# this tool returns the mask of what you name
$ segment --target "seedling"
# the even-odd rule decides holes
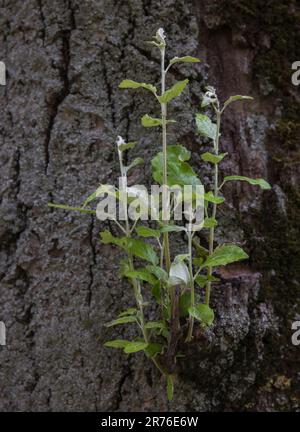
[[[210,305],[211,286],[219,281],[214,275],[215,270],[220,266],[248,258],[247,254],[238,246],[233,244],[222,244],[215,247],[214,235],[217,224],[217,207],[226,201],[220,191],[226,182],[237,180],[260,186],[263,190],[271,187],[264,179],[253,179],[236,175],[228,176],[219,181],[219,165],[228,154],[219,152],[221,121],[224,110],[233,102],[253,99],[246,96],[232,96],[221,106],[214,87],[208,87],[202,99],[201,108],[212,108],[215,118],[215,122],[202,112],[196,115],[197,133],[212,141],[212,151],[201,154],[202,161],[213,166],[213,189],[205,191],[199,178],[188,162],[191,156],[190,152],[181,145],[168,145],[167,125],[176,121],[167,117],[167,108],[174,98],[179,97],[188,84],[188,79],[181,80],[166,90],[166,76],[171,67],[179,67],[181,63],[195,63],[201,60],[191,56],[175,57],[165,67],[166,39],[163,29],[159,29],[151,43],[161,53],[161,85],[160,92],[154,85],[125,79],[119,85],[120,89],[143,89],[157,101],[160,112],[159,118],[147,113],[141,118],[141,124],[146,128],[161,127],[162,144],[161,149],[151,162],[153,180],[161,186],[162,196],[154,216],[154,228],[142,223],[145,212],[132,211],[133,200],[138,199],[139,205],[134,207],[136,211],[146,200],[141,188],[126,185],[128,172],[144,161],[140,158],[135,158],[128,166],[124,164],[124,154],[135,146],[137,142],[125,142],[121,136],[116,140],[120,171],[119,187],[101,185],[78,207],[49,203],[50,207],[95,214],[102,220],[108,218],[115,222],[120,234],[117,238],[108,229],[100,233],[102,243],[117,246],[124,252],[124,257],[120,263],[121,273],[132,285],[135,302],[129,309],[120,312],[118,316],[105,326],[136,325],[139,333],[134,340],[115,339],[105,343],[106,347],[121,349],[128,355],[142,350],[166,379],[168,400],[173,399],[174,381],[179,345],[191,342],[194,337],[194,326],[196,320],[202,329],[214,324],[214,312]],[[115,211],[105,211],[104,206],[99,203],[96,210],[90,207],[95,200],[103,196],[114,199],[117,203],[123,217],[119,221]],[[187,240],[187,249],[185,254],[171,255],[170,242],[183,232]],[[152,301],[157,303],[157,319],[149,322],[147,312],[148,304],[144,299],[144,293],[151,288]],[[185,204],[185,216],[187,223],[175,224],[172,217],[180,204]],[[199,222],[196,217],[198,208],[199,188],[202,192],[202,199],[205,218]],[[201,230],[208,230],[208,250],[201,245],[197,234]],[[187,196],[181,193],[170,200],[171,192],[190,185],[191,193]],[[146,211],[148,217],[150,210],[149,203]]]

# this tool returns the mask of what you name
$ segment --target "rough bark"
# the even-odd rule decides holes
[[[290,84],[291,62],[300,59],[299,9],[294,1],[178,1],[133,0],[127,1],[53,0],[0,1],[0,57],[7,65],[7,86],[0,88],[1,127],[0,318],[7,326],[7,347],[0,347],[0,410],[7,411],[211,410],[300,410],[298,361],[300,349],[291,344],[291,324],[299,315],[299,190],[299,90]],[[219,240],[241,242],[250,255],[249,264],[233,266],[222,272],[222,284],[213,289],[212,299],[217,319],[214,327],[204,338],[198,336],[182,360],[173,404],[167,405],[164,384],[143,354],[126,357],[120,352],[103,347],[103,342],[122,330],[111,331],[102,326],[121,309],[132,304],[131,290],[117,275],[119,252],[113,247],[99,245],[99,230],[108,226],[90,217],[51,210],[46,205],[49,200],[77,206],[101,182],[110,182],[118,178],[114,139],[119,133],[129,140],[140,139],[135,153],[148,161],[159,149],[159,136],[142,128],[137,120],[145,113],[158,114],[156,105],[142,91],[134,94],[118,90],[118,84],[124,77],[149,82],[159,82],[159,57],[146,43],[160,25],[166,29],[169,46],[168,56],[191,54],[205,59],[200,65],[183,65],[173,70],[172,79],[190,78],[189,88],[172,107],[172,116],[180,120],[180,127],[172,126],[172,140],[185,144],[194,154],[194,166],[207,183],[210,174],[200,161],[199,152],[206,148],[202,140],[195,136],[193,118],[206,83],[215,85],[223,100],[232,94],[249,94],[255,97],[253,105],[237,104],[228,110],[222,132],[221,148],[233,156],[222,168],[222,174],[236,173],[267,178],[275,187],[265,194],[245,184],[231,185],[225,188],[227,203],[221,212],[222,227],[216,232]],[[144,176],[144,170],[139,170],[132,181],[139,184]],[[124,335],[130,338],[130,330],[124,330]]]

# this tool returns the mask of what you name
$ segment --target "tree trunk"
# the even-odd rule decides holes
[[[2,0],[0,18],[0,59],[7,64],[7,85],[0,86],[1,124],[0,316],[7,329],[7,346],[0,346],[0,411],[75,411],[162,410],[185,411],[300,410],[299,348],[291,343],[291,324],[300,312],[299,265],[299,153],[300,110],[299,91],[291,82],[291,64],[300,58],[299,9],[294,1],[248,1],[171,0],[167,1],[59,0]],[[226,203],[220,210],[220,227],[217,231],[218,242],[238,241],[250,255],[249,263],[232,266],[221,270],[222,283],[212,289],[212,303],[216,311],[216,323],[204,338],[199,335],[180,361],[180,373],[176,382],[174,402],[167,404],[165,393],[165,383],[142,353],[126,357],[122,352],[103,347],[103,342],[117,335],[129,338],[132,330],[106,329],[103,324],[134,302],[130,288],[118,275],[118,262],[121,254],[115,247],[100,245],[99,231],[110,226],[90,216],[49,209],[47,201],[77,205],[101,183],[111,183],[118,180],[115,140],[118,134],[129,140],[140,140],[133,154],[143,156],[147,163],[160,149],[158,133],[142,128],[139,118],[145,113],[159,115],[155,102],[143,91],[134,93],[117,89],[123,78],[159,84],[159,56],[147,42],[160,26],[167,33],[168,57],[190,55],[202,57],[203,63],[175,66],[170,76],[171,80],[190,78],[189,88],[172,106],[170,116],[178,121],[170,130],[169,142],[181,142],[193,151],[194,167],[207,184],[210,173],[198,156],[209,147],[195,133],[194,119],[205,84],[214,85],[223,100],[234,94],[253,95],[255,102],[232,105],[226,113],[222,127],[221,150],[229,152],[230,158],[221,165],[221,175],[237,174],[267,178],[274,188],[266,193],[241,182],[224,187]],[[136,169],[132,182],[143,183],[144,169]],[[146,176],[150,182],[150,171],[147,167]]]

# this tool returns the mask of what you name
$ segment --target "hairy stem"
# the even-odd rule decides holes
[[[167,219],[168,211],[166,203],[168,202],[167,177],[167,130],[166,125],[167,107],[167,103],[161,103],[162,129],[162,141],[163,163],[163,191],[162,196],[163,210],[162,217],[164,223],[167,223]],[[164,251],[166,267],[167,272],[169,272],[171,264],[170,257],[169,236],[167,232],[163,234],[164,240]],[[165,68],[165,46],[161,50],[161,94],[164,94],[165,90],[165,79],[166,75]]]
[[[186,234],[188,234],[188,244],[189,264],[189,271],[190,281],[191,301],[191,307],[193,308],[195,305],[195,300],[194,279],[193,275],[192,256],[192,232],[190,231]],[[188,332],[186,339],[186,342],[190,342],[192,340],[194,321],[194,317],[190,316]]]
[[[217,126],[215,144],[215,154],[218,155],[219,151],[219,141],[220,129],[221,113],[218,108],[216,111],[217,119]],[[218,184],[218,165],[217,162],[214,166],[214,196],[217,197],[219,189]],[[211,227],[209,233],[209,255],[212,255],[214,251],[214,227]],[[208,306],[210,302],[211,282],[209,279],[206,284],[205,302]],[[216,218],[217,205],[216,203],[213,203],[212,218]],[[208,267],[207,274],[208,278],[212,277],[212,267]]]

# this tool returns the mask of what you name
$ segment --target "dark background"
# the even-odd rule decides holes
[[[299,253],[299,212],[300,112],[299,89],[291,84],[291,64],[300,59],[300,8],[295,1],[156,0],[126,1],[1,0],[0,5],[0,60],[5,61],[7,69],[7,85],[0,88],[0,152],[1,198],[0,241],[0,318],[7,326],[7,345],[0,348],[0,410],[7,411],[207,410],[211,411],[300,410],[299,348],[291,344],[291,322],[300,318]],[[228,185],[224,190],[227,200],[220,213],[219,241],[237,241],[250,255],[249,262],[230,267],[222,272],[222,284],[214,288],[211,300],[216,310],[216,324],[208,339],[198,340],[190,346],[188,356],[182,359],[174,401],[168,406],[165,395],[165,384],[142,353],[128,357],[121,352],[103,347],[103,342],[117,335],[130,338],[130,330],[110,330],[102,326],[133,301],[131,288],[118,277],[119,252],[113,247],[99,244],[99,230],[109,226],[87,216],[48,209],[47,201],[77,205],[102,182],[112,183],[118,177],[115,140],[118,133],[130,140],[140,139],[133,156],[142,156],[148,161],[160,148],[160,136],[141,127],[139,119],[145,113],[158,115],[156,104],[143,92],[119,91],[118,84],[124,78],[159,84],[159,54],[145,42],[162,26],[167,34],[168,58],[189,54],[204,59],[201,64],[173,67],[169,83],[187,77],[191,80],[188,89],[172,104],[171,115],[181,124],[170,128],[170,143],[180,142],[193,151],[193,165],[207,185],[210,174],[200,161],[199,155],[206,147],[195,131],[194,119],[205,85],[215,85],[222,100],[233,94],[253,95],[254,103],[235,104],[225,113],[220,150],[230,152],[231,158],[222,164],[222,174],[239,174],[266,178],[273,186],[271,191],[263,192],[244,183]],[[150,169],[136,169],[133,180],[137,184],[150,176]]]

